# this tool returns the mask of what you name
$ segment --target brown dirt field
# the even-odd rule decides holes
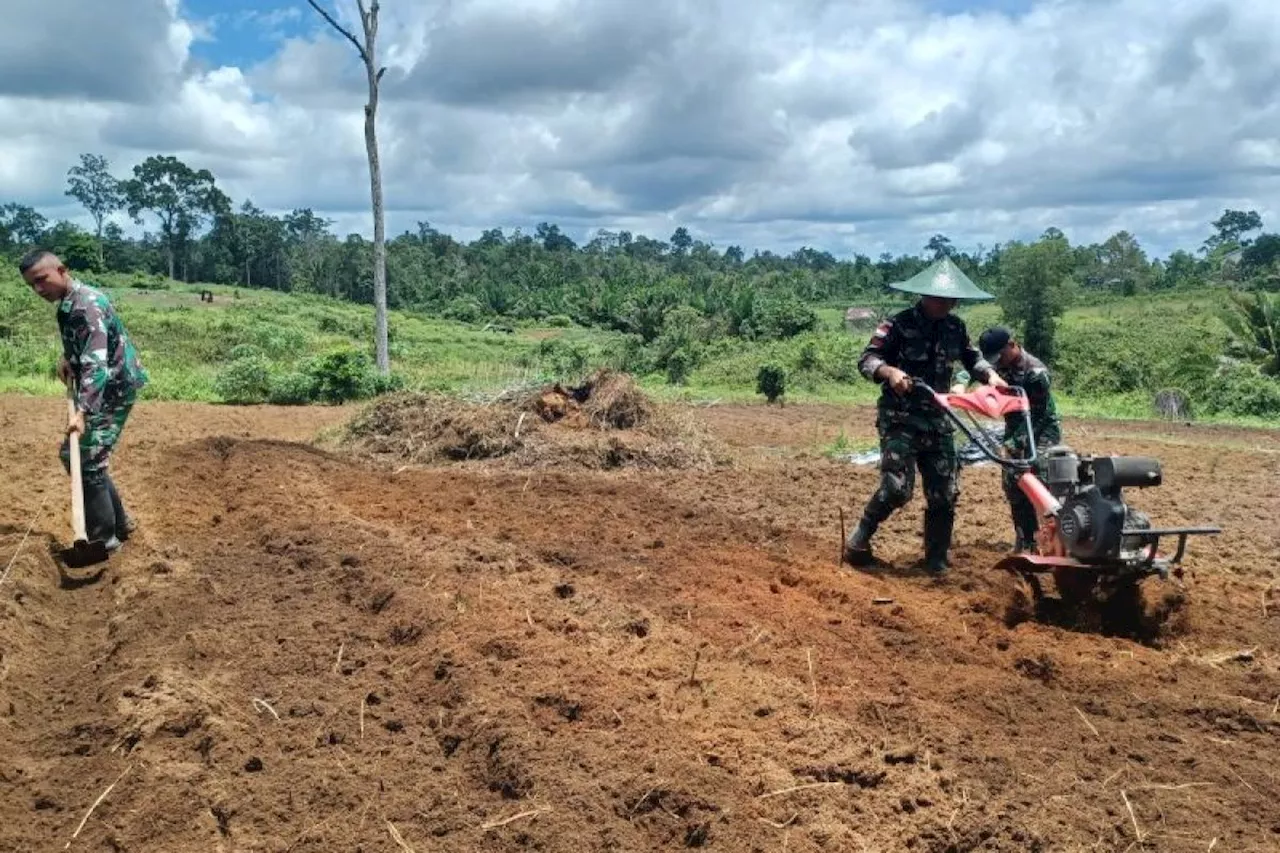
[[[869,410],[831,406],[716,406],[695,413],[739,454],[731,469],[674,471],[521,469],[509,460],[421,467],[373,466],[311,439],[353,411],[142,404],[117,455],[117,483],[142,526],[97,584],[61,589],[48,548],[70,536],[65,479],[55,455],[62,410],[57,400],[0,397],[0,573],[44,499],[48,502],[0,588],[0,850],[40,850],[71,849],[129,851],[633,851],[702,847],[724,851],[1280,850],[1280,584],[1280,432],[1068,421],[1068,440],[1081,451],[1156,454],[1165,466],[1165,486],[1128,496],[1158,524],[1222,523],[1223,535],[1191,541],[1181,633],[1152,645],[1029,621],[1008,629],[1001,616],[1012,584],[990,570],[1011,536],[996,469],[966,469],[951,576],[937,583],[904,568],[919,555],[920,495],[881,531],[876,546],[896,567],[873,575],[837,567],[840,505],[851,523],[876,481],[875,471],[825,460],[816,451],[837,436],[872,437]]]

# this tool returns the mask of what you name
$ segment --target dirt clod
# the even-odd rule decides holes
[[[1057,665],[1049,655],[1042,653],[1033,658],[1027,657],[1020,657],[1014,663],[1014,668],[1027,677],[1046,683],[1052,680],[1057,672]]]

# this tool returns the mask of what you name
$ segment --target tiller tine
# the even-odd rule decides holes
[[[1089,565],[1068,557],[1060,557],[1044,556],[1025,554],[1011,554],[1001,559],[994,567],[998,570],[1004,570],[1020,574],[1041,574],[1054,572],[1060,569],[1074,569],[1097,570],[1098,567]]]

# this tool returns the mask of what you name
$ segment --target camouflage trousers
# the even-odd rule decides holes
[[[103,482],[107,479],[110,455],[117,444],[133,406],[134,400],[126,399],[95,413],[85,413],[85,430],[79,437],[81,471],[82,481],[90,484]],[[70,449],[68,436],[62,442],[59,453],[64,469],[70,473]]]
[[[1039,520],[1036,510],[1030,501],[1017,485],[1017,478],[1021,472],[1005,466],[1002,470],[1002,487],[1010,507],[1016,540],[1015,547],[1032,545],[1039,526]],[[1037,445],[1037,461],[1033,466],[1037,476],[1044,477],[1044,470],[1038,459],[1052,443]],[[1012,458],[1026,458],[1028,454],[1025,447],[1011,448]]]
[[[914,493],[916,469],[920,471],[926,502],[923,536],[927,555],[944,558],[950,545],[959,490],[959,466],[953,431],[949,425],[919,416],[895,416],[882,413],[877,421],[881,453],[879,486],[868,502],[863,514],[863,523],[869,532],[873,531],[895,511],[908,503]]]

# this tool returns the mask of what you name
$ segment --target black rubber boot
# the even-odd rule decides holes
[[[925,565],[926,572],[939,576],[949,569],[948,557],[954,524],[954,510],[947,508],[938,508],[926,506],[924,523]]]
[[[114,512],[115,526],[115,535],[122,542],[127,541],[130,535],[136,528],[136,523],[126,512],[114,482],[107,475],[106,482]]]
[[[853,566],[865,566],[871,564],[874,560],[871,548],[871,539],[876,529],[876,525],[870,522],[864,517],[850,534],[845,542],[844,557],[846,562]]]
[[[89,541],[101,541],[108,550],[113,552],[119,549],[122,544],[116,534],[116,517],[108,482],[104,479],[91,481],[86,480],[83,484],[86,534]]]

